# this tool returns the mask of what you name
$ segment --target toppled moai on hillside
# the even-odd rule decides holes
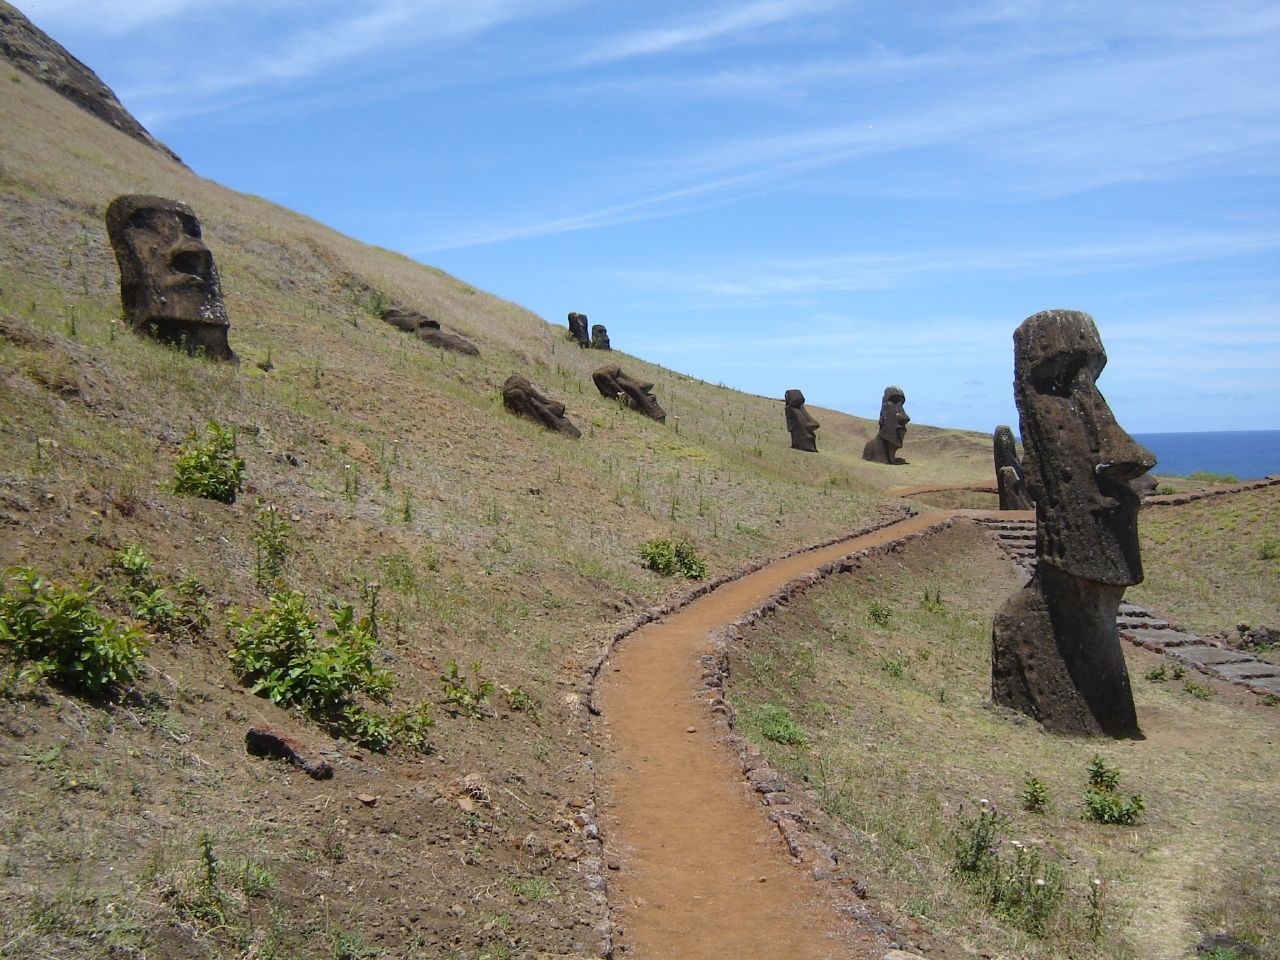
[[[891,386],[884,388],[877,435],[866,443],[863,453],[863,459],[870,462],[886,464],[895,464],[904,463],[895,456],[903,444],[907,425],[910,419],[903,408],[905,401],[905,394],[899,387]]]
[[[596,324],[591,327],[591,338],[590,345],[592,349],[604,350],[607,351],[611,350],[611,342],[605,326],[600,324]]]
[[[382,310],[382,316],[385,321],[403,331],[411,334],[437,347],[471,356],[478,356],[481,352],[472,342],[455,333],[443,330],[439,322],[416,312],[393,307]]]
[[[1076,311],[1051,310],[1030,316],[1014,333],[1014,388],[1025,452],[1025,479],[1035,503],[1037,525],[1036,570],[1028,585],[1007,600],[995,617],[992,633],[992,700],[1036,718],[1052,732],[1134,738],[1140,733],[1115,617],[1126,587],[1143,580],[1137,528],[1139,500],[1131,484],[1155,465],[1155,457],[1120,428],[1095,382],[1107,359],[1092,317]]]
[[[993,451],[1000,510],[1033,510],[1034,504],[1025,484],[1023,464],[1018,456],[1014,437],[1011,428],[1006,425],[998,425],[993,434]]]
[[[133,330],[171,345],[181,346],[191,355],[202,354],[213,359],[238,362],[228,343],[229,322],[212,253],[204,243],[199,220],[188,205],[176,200],[144,195],[121,195],[110,203],[105,216],[107,231],[120,268],[121,298],[124,318]]]
[[[536,390],[528,379],[518,374],[513,374],[505,382],[502,389],[504,407],[513,413],[541,424],[548,429],[576,438],[580,437],[580,431],[565,415],[566,409],[564,404],[549,399]]]
[[[805,397],[799,389],[786,390],[784,397],[786,425],[791,437],[791,448],[808,452],[817,452],[816,443],[816,432],[820,425],[805,407]]]
[[[654,384],[637,380],[622,372],[619,366],[612,365],[599,368],[593,372],[592,378],[602,396],[612,399],[621,398],[628,406],[641,412],[659,422],[665,422],[666,414],[651,393]]]
[[[580,348],[589,348],[591,343],[588,331],[588,319],[587,315],[571,311],[568,315],[568,326],[572,338]]]

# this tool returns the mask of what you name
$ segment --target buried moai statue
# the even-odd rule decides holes
[[[572,338],[580,348],[588,348],[592,345],[588,332],[587,315],[571,311],[568,315],[568,326]]]
[[[609,351],[611,350],[611,343],[605,326],[600,324],[596,324],[591,327],[591,331],[590,348],[595,349]]]
[[[660,422],[665,422],[666,414],[651,393],[654,384],[637,380],[622,372],[619,366],[612,365],[600,368],[593,372],[592,378],[602,396],[612,399],[621,399],[629,406]]]
[[[229,321],[223,300],[218,275],[211,251],[203,242],[200,224],[191,207],[179,201],[146,195],[121,195],[111,202],[105,214],[107,231],[119,265],[123,314],[127,323],[138,332],[165,343],[183,347],[190,355],[201,354],[213,359],[238,362],[228,343]]]
[[[513,413],[541,424],[548,429],[576,438],[580,437],[580,431],[565,415],[566,409],[564,404],[549,399],[536,390],[528,379],[518,374],[513,374],[505,382],[502,389],[504,407]]]
[[[786,425],[791,437],[791,448],[808,452],[817,452],[816,441],[816,432],[820,425],[816,419],[805,409],[805,397],[799,389],[786,390],[784,397]]]
[[[393,307],[382,310],[383,320],[395,327],[439,348],[471,356],[479,356],[480,351],[472,342],[457,334],[443,329],[439,322],[414,311]]]
[[[1095,382],[1107,359],[1092,317],[1076,311],[1050,310],[1029,317],[1014,333],[1014,387],[1025,453],[1025,479],[1035,503],[1037,527],[1035,574],[1025,587],[1007,600],[995,617],[992,633],[992,700],[1036,718],[1048,729],[1059,733],[1140,737],[1126,665],[1115,620],[1125,587],[1142,581],[1137,524],[1139,501],[1131,482],[1154,467],[1154,456],[1120,428]]]
[[[1023,465],[1017,454],[1016,445],[1011,428],[1005,425],[999,425],[993,433],[993,451],[1000,510],[1032,510],[1034,505],[1025,483]]]
[[[896,455],[903,443],[907,425],[911,421],[903,408],[906,396],[899,387],[889,386],[884,390],[879,418],[877,435],[867,442],[862,455],[865,461],[886,464],[898,464],[906,462],[898,459]]]

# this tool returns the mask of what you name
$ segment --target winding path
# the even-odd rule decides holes
[[[618,644],[598,682],[597,692],[608,748],[600,770],[605,797],[602,820],[618,938],[629,958],[690,960],[776,958],[802,960],[882,958],[886,952],[870,930],[842,919],[804,869],[790,859],[766,810],[750,791],[726,742],[726,725],[716,721],[699,695],[703,684],[699,658],[712,651],[712,630],[735,621],[768,600],[790,581],[848,555],[896,541],[945,522],[954,512],[940,511],[911,517],[881,529],[781,560],[712,591],[666,617],[640,628]]]

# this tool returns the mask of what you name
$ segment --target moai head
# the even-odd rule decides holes
[[[895,450],[903,445],[907,424],[911,421],[903,408],[906,396],[898,386],[888,386],[884,391],[879,419],[879,428],[878,437]]]
[[[622,372],[619,366],[611,365],[597,369],[592,375],[593,381],[601,395],[611,399],[621,398],[626,404],[659,422],[665,422],[666,414],[651,393],[654,384],[637,380]]]
[[[784,397],[786,424],[791,437],[792,448],[808,452],[817,452],[816,443],[816,431],[819,427],[819,422],[805,409],[805,399],[803,393],[797,389],[786,390]]]
[[[1014,332],[1014,389],[1025,453],[1024,475],[1037,509],[1037,560],[1076,577],[1110,585],[1124,586],[1142,582],[1142,572],[1137,531],[1139,499],[1130,483],[1154,467],[1156,458],[1121,429],[1095,383],[1107,360],[1093,318],[1078,311],[1050,310],[1028,317]]]
[[[997,474],[1002,467],[1013,467],[1020,472],[1021,468],[1021,461],[1017,454],[1016,443],[1011,427],[999,424],[993,433],[993,447],[994,463]]]
[[[580,431],[565,415],[566,410],[564,404],[547,398],[535,389],[527,378],[514,373],[505,382],[502,390],[504,406],[513,413],[538,422],[547,428],[574,438],[580,437]]]
[[[1018,456],[1012,429],[1005,425],[999,425],[993,433],[993,454],[999,500],[999,509],[1004,510],[1029,510],[1034,506],[1025,483],[1022,463]]]
[[[572,339],[582,348],[586,348],[591,345],[588,333],[587,315],[571,311],[568,315],[568,324]]]
[[[236,361],[227,339],[229,323],[212,254],[203,241],[199,221],[186,203],[152,196],[120,195],[109,205],[106,214],[107,229],[121,272],[121,296],[125,320],[136,330],[167,343],[182,345],[192,354],[202,352],[211,358]]]
[[[590,345],[592,349],[607,350],[611,350],[611,343],[605,325],[597,324],[591,327],[591,336]]]

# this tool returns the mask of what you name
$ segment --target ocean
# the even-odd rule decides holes
[[[1153,472],[1158,475],[1183,476],[1199,471],[1233,475],[1241,481],[1261,479],[1269,475],[1280,475],[1280,430],[1236,431],[1134,434],[1133,438],[1156,454],[1158,463]]]

